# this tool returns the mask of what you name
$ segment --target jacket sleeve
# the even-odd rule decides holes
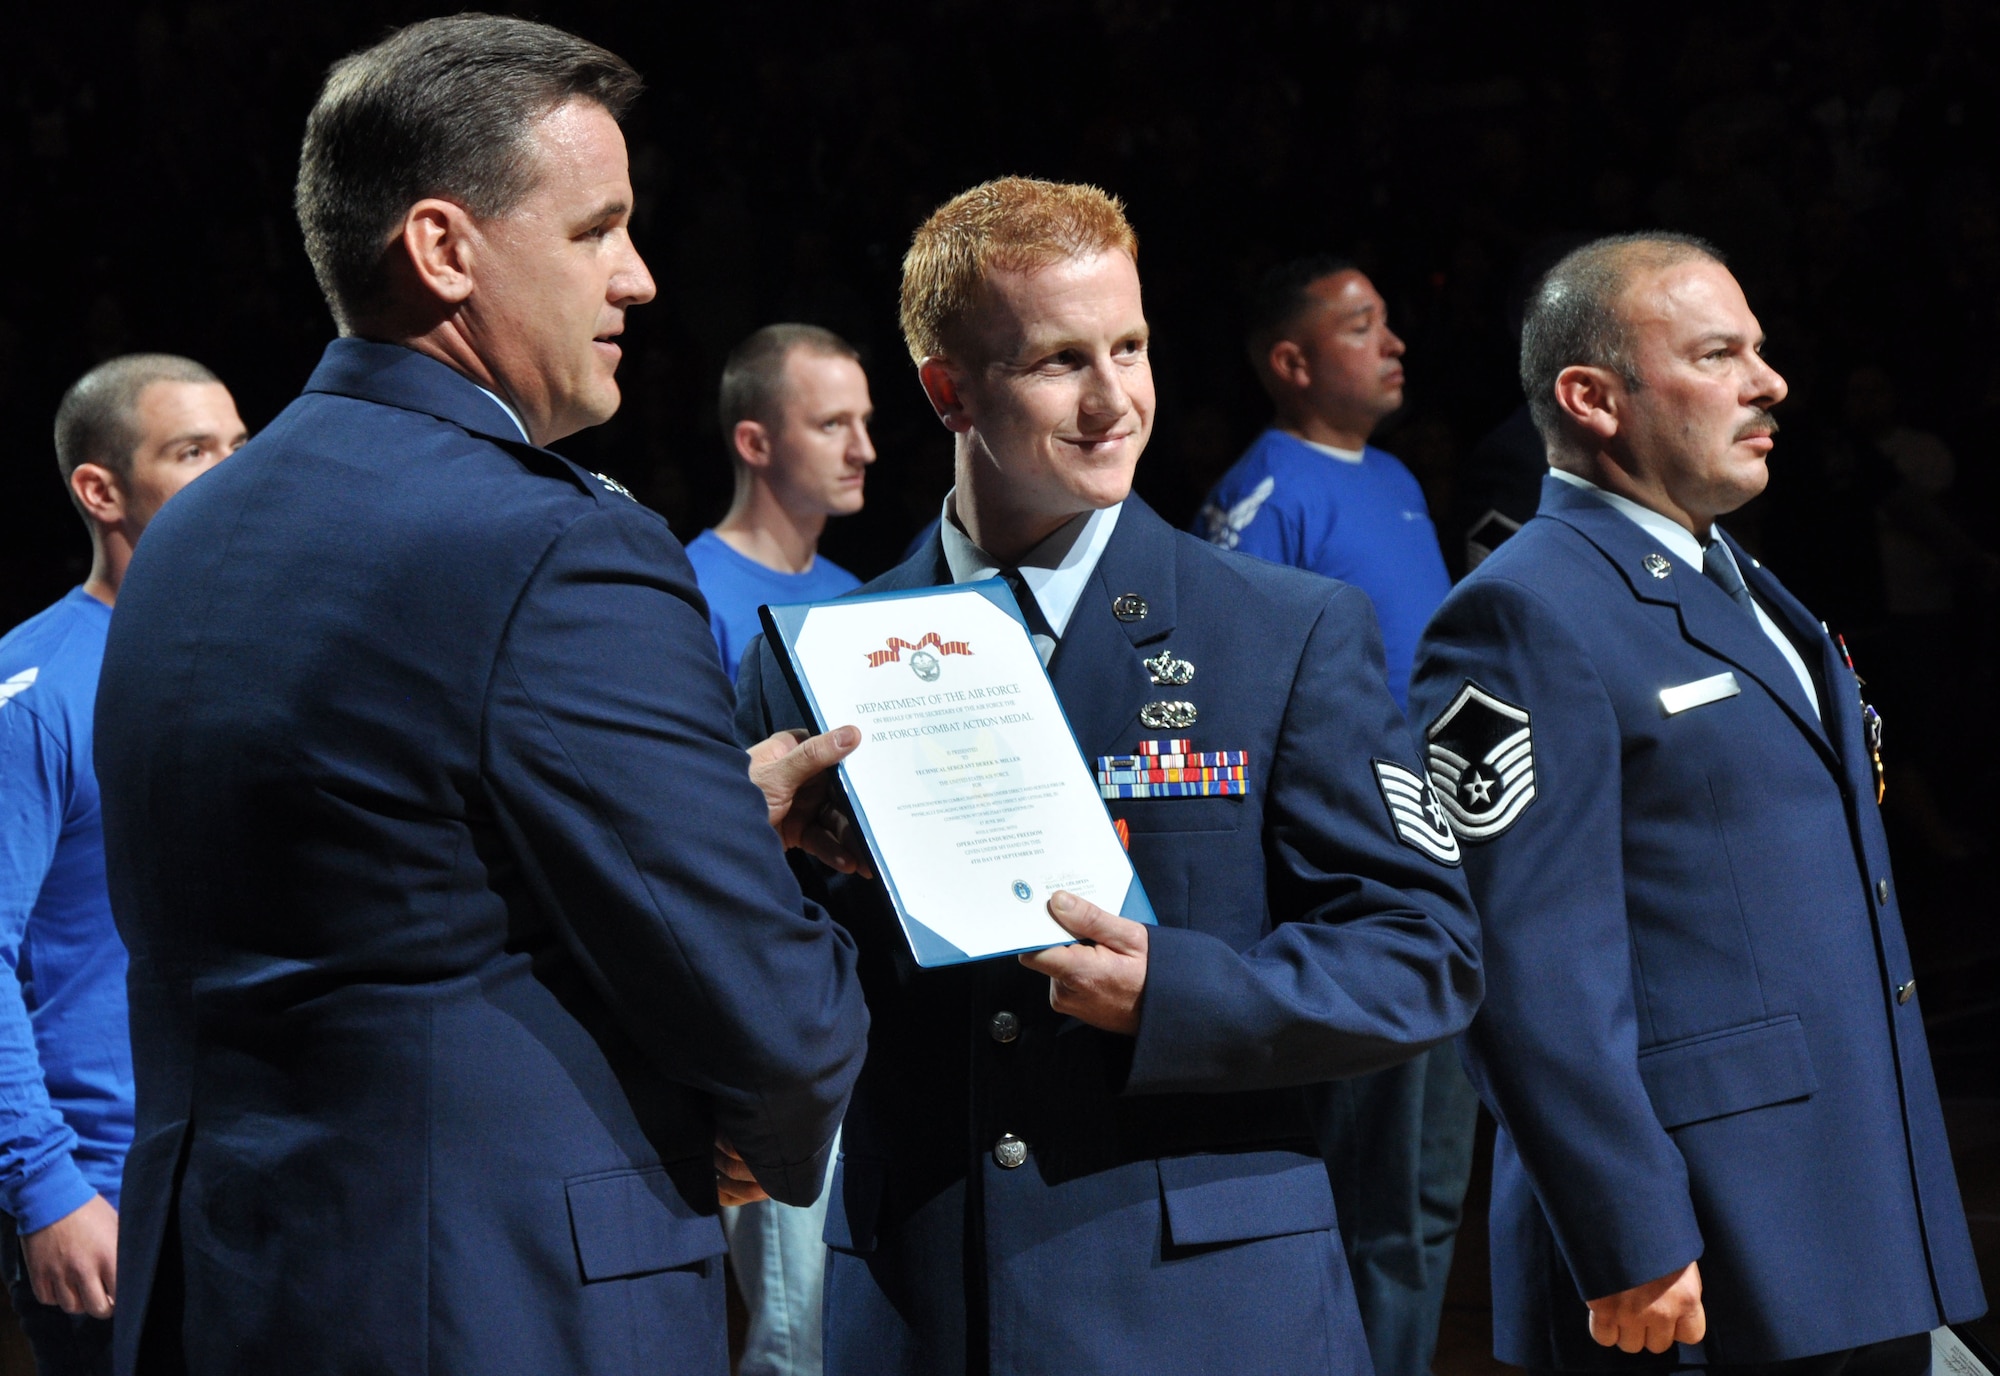
[[[74,1162],[77,1137],[49,1098],[19,973],[28,922],[54,858],[64,819],[70,764],[66,750],[19,700],[0,705],[0,967],[0,1104],[0,1205],[23,1234],[40,1230],[90,1201],[96,1193]]]
[[[1391,1066],[1463,1030],[1481,994],[1477,923],[1459,871],[1400,839],[1376,774],[1376,759],[1420,774],[1409,732],[1384,683],[1381,644],[1366,595],[1340,586],[1320,612],[1297,667],[1269,774],[1263,818],[1271,931],[1245,951],[1200,930],[1158,927],[1149,935],[1149,968],[1127,1092],[1228,1091],[1312,1083]]]
[[[662,522],[637,507],[605,507],[576,521],[554,542],[519,598],[498,655],[487,706],[486,770],[501,824],[572,955],[630,1036],[665,1077],[710,1095],[718,1125],[774,1199],[803,1205],[819,1194],[830,1144],[861,1062],[867,1027],[850,938],[802,896],[730,731],[731,692],[718,663],[691,569]]]
[[[1639,1075],[1635,972],[1624,899],[1620,728],[1594,662],[1554,610],[1531,589],[1492,577],[1460,589],[1432,623],[1419,650],[1411,703],[1418,723],[1435,721],[1470,678],[1491,695],[1528,711],[1535,795],[1511,826],[1489,839],[1464,843],[1466,871],[1482,920],[1488,996],[1464,1043],[1468,1069],[1485,1102],[1511,1139],[1582,1295],[1598,1299],[1676,1271],[1703,1251],[1684,1160],[1659,1122]]]

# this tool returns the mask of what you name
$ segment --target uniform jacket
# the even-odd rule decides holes
[[[873,1025],[869,1058],[846,1125],[828,1224],[827,1357],[828,1373],[949,1373],[1130,1372],[1370,1372],[1337,1235],[1328,1177],[1312,1141],[1313,1083],[1387,1066],[1459,1031],[1480,995],[1475,929],[1458,870],[1398,836],[1374,760],[1394,774],[1415,758],[1406,729],[1383,684],[1380,645],[1365,595],[1331,580],[1217,550],[1170,527],[1131,497],[1070,619],[1049,667],[1084,756],[1129,753],[1141,738],[1191,737],[1196,751],[1248,751],[1248,796],[1113,801],[1110,811],[1129,826],[1131,857],[1158,915],[1137,1039],[1104,1033],[1050,1011],[1047,979],[1008,959],[934,970],[917,969],[878,885],[842,880],[830,902],[860,943]],[[759,645],[739,677],[739,737],[802,720],[767,646]],[[911,589],[951,581],[936,537],[869,590]],[[1165,732],[1141,725],[1140,707],[1164,699],[1195,703],[1193,727]],[[1195,666],[1185,686],[1155,685],[1144,661],[1166,652]],[[992,1154],[1004,1132],[1028,1143],[1027,1164],[1008,1170]],[[1112,606],[1125,593],[1144,600],[1143,617],[1120,621]]]
[[[99,695],[98,752],[113,903],[130,955],[139,1121],[125,1179],[118,1326],[120,1371],[160,1370],[185,1363],[199,1373],[619,1373],[726,1370],[721,1257],[709,1144],[719,1129],[757,1166],[774,1196],[814,1198],[866,1027],[849,941],[797,889],[730,732],[729,696],[690,569],[662,520],[613,487],[522,441],[505,411],[445,366],[399,347],[341,339],[271,428],[179,496],[149,530],[114,617]]]
[[[1864,737],[1859,686],[1819,624],[1768,572],[1731,544],[1749,587],[1795,643],[1820,687],[1822,723],[1778,650],[1730,596],[1593,493],[1546,479],[1540,513],[1456,589],[1425,634],[1412,696],[1439,793],[1454,808],[1483,928],[1488,997],[1465,1042],[1469,1071],[1500,1124],[1491,1215],[1497,1356],[1528,1367],[1619,1368],[1672,1362],[1600,1348],[1587,1337],[1584,1302],[1700,1262],[1708,1324],[1705,1360],[1732,1363],[1782,1360],[1910,1334],[1974,1316],[1984,1307],[1946,1142]]]

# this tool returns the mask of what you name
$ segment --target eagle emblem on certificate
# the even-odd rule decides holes
[[[1467,679],[1453,700],[1426,729],[1426,763],[1435,792],[1458,836],[1468,841],[1484,841],[1504,833],[1536,797],[1530,714],[1525,708],[1508,703]]]

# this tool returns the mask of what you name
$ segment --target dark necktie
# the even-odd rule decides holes
[[[1710,542],[1704,551],[1703,566],[1705,576],[1721,588],[1750,615],[1754,622],[1757,618],[1755,602],[1728,550],[1719,538]]]
[[[1043,665],[1047,666],[1059,639],[1047,619],[1033,593],[1018,568],[1001,569],[1000,576],[1014,594]]]

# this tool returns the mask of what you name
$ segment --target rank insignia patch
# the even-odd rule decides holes
[[[1406,844],[1442,864],[1454,866],[1462,863],[1457,839],[1434,789],[1422,776],[1392,761],[1374,759],[1372,763],[1380,789],[1398,837]]]
[[[1469,841],[1484,841],[1502,834],[1535,799],[1535,781],[1529,711],[1500,700],[1468,679],[1452,702],[1426,730],[1427,762],[1432,782],[1458,836]]]

